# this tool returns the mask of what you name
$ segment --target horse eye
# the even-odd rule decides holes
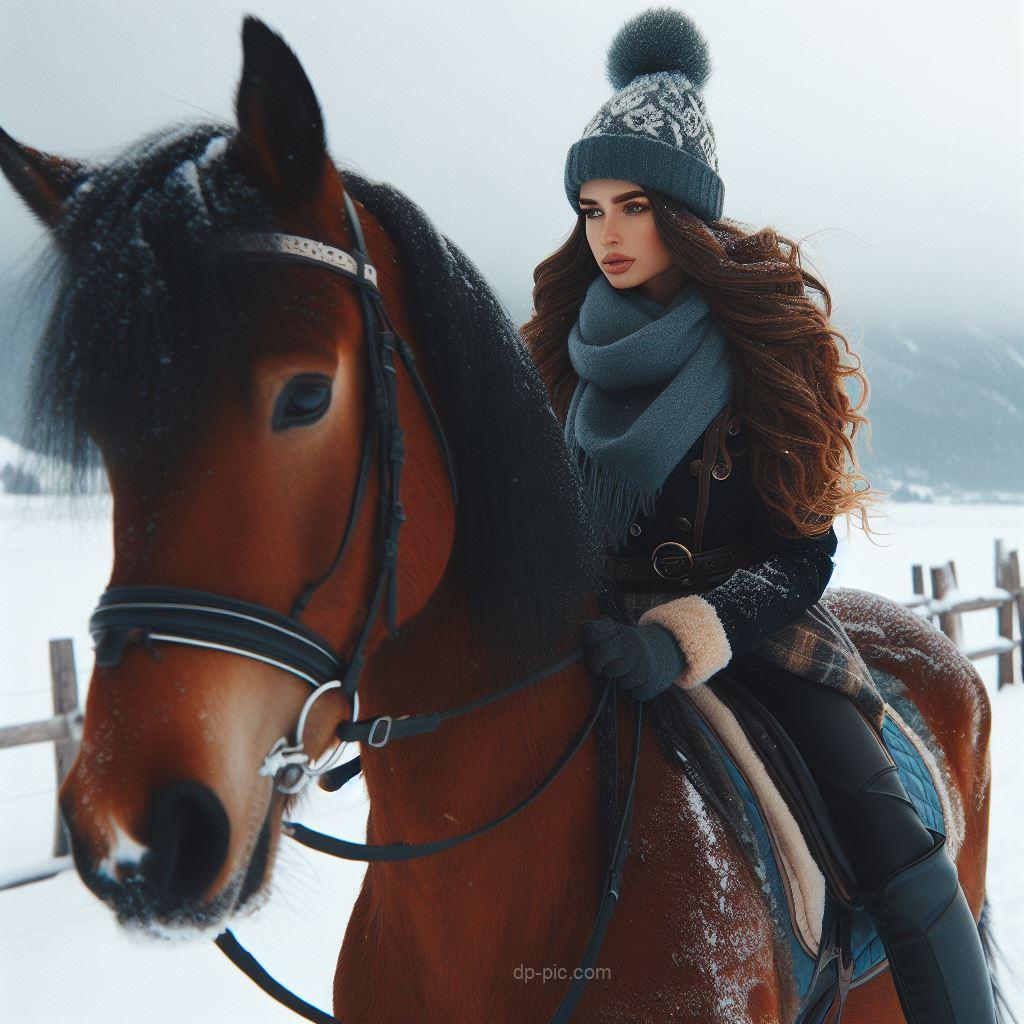
[[[286,384],[276,402],[271,425],[276,432],[294,426],[307,425],[316,421],[322,417],[330,405],[331,391],[331,379],[318,374],[308,374],[295,377]]]

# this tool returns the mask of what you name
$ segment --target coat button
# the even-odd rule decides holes
[[[681,515],[676,517],[675,518],[674,523],[679,530],[683,532],[690,532],[692,529],[692,523],[690,519]]]
[[[717,463],[712,470],[712,476],[717,480],[724,480],[730,475],[730,468],[723,463]]]
[[[727,429],[727,433],[731,436],[736,436],[739,432],[739,424],[736,422],[732,422]]]
[[[689,465],[689,472],[695,476],[699,476],[703,467],[703,463],[702,459],[698,458],[691,461]]]
[[[631,536],[635,537],[641,535],[642,529],[639,524],[633,523],[629,528],[629,532]]]

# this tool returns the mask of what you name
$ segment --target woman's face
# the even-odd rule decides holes
[[[682,274],[657,232],[650,200],[642,187],[632,182],[614,179],[594,179],[584,183],[580,188],[579,204],[585,218],[587,239],[596,261],[612,286],[619,289],[640,286],[669,271],[672,278]]]

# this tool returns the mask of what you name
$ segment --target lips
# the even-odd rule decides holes
[[[602,265],[606,272],[615,274],[624,272],[629,269],[634,261],[632,258],[615,258],[611,260],[603,261]]]

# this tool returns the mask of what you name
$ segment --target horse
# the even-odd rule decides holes
[[[20,197],[53,234],[55,301],[32,371],[33,446],[60,454],[74,473],[105,471],[113,498],[114,558],[107,592],[123,602],[104,609],[78,756],[58,795],[80,876],[126,927],[147,934],[209,935],[261,903],[303,779],[332,764],[340,722],[375,722],[359,749],[369,800],[367,840],[380,845],[432,843],[495,819],[539,783],[570,742],[594,699],[595,684],[579,657],[479,712],[389,743],[389,731],[442,708],[478,701],[577,648],[580,623],[603,608],[597,556],[584,495],[538,375],[505,311],[467,257],[401,191],[342,168],[328,154],[318,99],[296,55],[267,25],[247,17],[234,125],[199,124],[155,132],[102,166],[37,151],[0,132],[0,165]],[[551,1017],[583,949],[607,871],[607,778],[632,756],[629,733],[640,717],[617,700],[612,768],[593,732],[537,800],[484,835],[417,860],[369,863],[338,954],[332,1009],[341,1022],[544,1021]],[[798,999],[774,918],[742,842],[712,799],[713,781],[681,774],[648,716],[637,732],[633,837],[594,977],[575,1005],[574,1020],[790,1022]],[[957,869],[976,917],[984,900],[989,787],[989,700],[972,665],[926,622],[878,594],[832,590],[829,599],[867,661],[901,680],[940,744],[963,818]],[[886,972],[850,993],[843,1018],[852,1024],[903,1019]],[[203,614],[233,616],[234,645],[170,605],[173,594],[204,595]],[[298,664],[319,663],[344,650],[344,684],[310,693]],[[371,318],[383,316],[394,364],[380,365],[361,342]],[[161,608],[163,634],[123,606],[124,593]],[[389,400],[397,416],[374,458],[368,438]],[[368,261],[349,250],[371,254],[380,308],[367,300]],[[389,516],[356,516],[363,497]],[[408,463],[399,498],[395,464]],[[264,237],[249,253],[238,239]]]

